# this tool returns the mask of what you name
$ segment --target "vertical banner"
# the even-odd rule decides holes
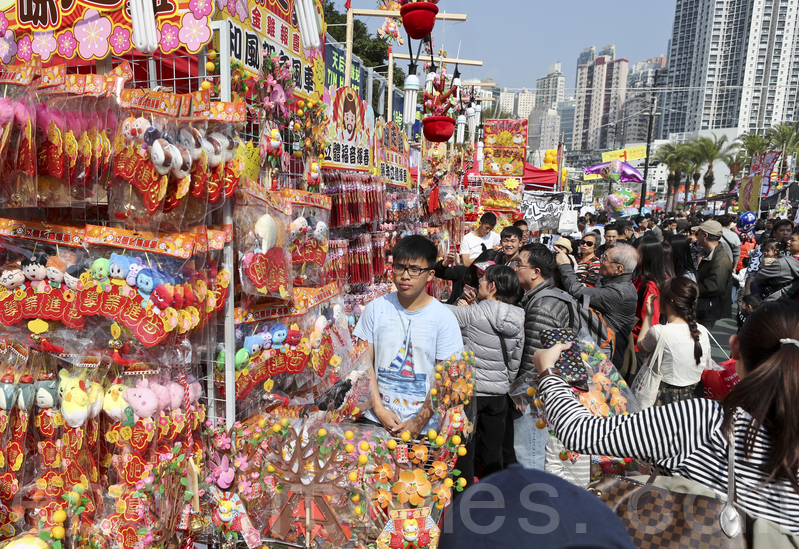
[[[759,210],[761,192],[761,187],[763,176],[761,175],[755,175],[743,179],[739,197],[739,211],[752,211],[757,214]]]
[[[527,153],[528,120],[501,120],[489,119],[484,122],[484,160],[481,175],[522,177],[524,173],[524,163]]]
[[[346,69],[345,68],[346,53],[344,49],[330,43],[325,43],[325,69],[324,85],[328,88],[339,88],[344,86]],[[355,89],[360,98],[364,100],[367,96],[366,91],[366,72],[363,64],[353,58],[351,65],[351,87]]]
[[[540,194],[524,191],[520,207],[521,212],[531,231],[537,231],[548,230],[557,231],[563,211],[567,210],[568,204],[564,193],[546,194]]]
[[[344,87],[337,90],[331,90],[331,102],[327,107],[326,115],[330,122],[327,128],[327,136],[328,144],[325,150],[324,164],[326,168],[334,168],[361,171],[367,171],[373,166],[374,132],[374,120],[367,114],[367,107],[352,87]]]
[[[384,124],[382,118],[378,118],[375,125],[375,151],[374,160],[380,174],[388,178],[391,184],[411,189],[412,184],[410,173],[410,146],[405,132],[392,121]]]

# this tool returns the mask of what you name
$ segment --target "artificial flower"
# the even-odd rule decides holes
[[[392,490],[397,496],[400,503],[410,503],[415,506],[424,502],[424,498],[430,494],[432,487],[423,470],[419,469],[411,471],[402,471],[398,482],[393,486]]]

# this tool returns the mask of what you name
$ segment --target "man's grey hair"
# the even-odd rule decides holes
[[[624,269],[624,273],[630,273],[634,272],[638,265],[638,251],[632,246],[624,244],[618,244],[611,249],[613,252],[612,260],[622,265]]]

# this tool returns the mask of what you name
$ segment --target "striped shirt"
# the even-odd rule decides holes
[[[694,480],[722,495],[727,493],[728,443],[722,433],[723,412],[721,403],[704,399],[693,399],[659,407],[653,407],[636,414],[612,417],[594,417],[579,402],[566,382],[558,376],[545,376],[539,385],[547,417],[566,448],[579,453],[638,458],[656,464],[671,474]],[[784,526],[799,536],[799,495],[785,479],[764,484],[768,475],[763,472],[772,444],[770,435],[762,427],[756,438],[751,456],[746,456],[742,445],[750,415],[739,408],[734,417],[736,448],[735,472],[736,502],[751,515],[769,520]]]

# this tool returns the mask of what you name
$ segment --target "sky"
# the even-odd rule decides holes
[[[436,49],[444,46],[450,58],[456,58],[460,44],[460,59],[483,60],[483,67],[460,67],[463,78],[492,78],[501,87],[534,89],[536,79],[548,74],[549,65],[560,62],[566,78],[566,97],[573,95],[578,56],[584,48],[593,45],[599,49],[608,44],[616,44],[617,58],[626,57],[631,63],[666,54],[674,16],[675,0],[560,0],[539,2],[531,0],[439,0],[438,5],[441,12],[466,13],[469,19],[462,23],[438,21],[433,32]],[[358,8],[375,8],[375,0],[352,0],[352,6]],[[374,33],[383,20],[379,18],[362,18]],[[335,0],[338,9],[344,13],[344,0]],[[394,50],[407,53],[407,44],[398,49]]]

